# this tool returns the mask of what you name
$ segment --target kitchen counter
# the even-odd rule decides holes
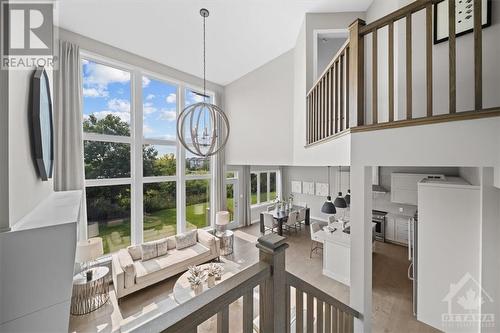
[[[351,235],[342,231],[339,227],[338,229],[333,232],[322,230],[318,232],[318,236],[323,240],[324,252],[322,273],[327,276],[348,286],[350,285],[350,257]],[[372,227],[375,227],[376,223],[372,223]]]

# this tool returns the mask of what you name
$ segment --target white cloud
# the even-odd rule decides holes
[[[146,124],[144,124],[143,129],[143,133],[146,134],[150,134],[155,132],[154,129],[153,129],[149,126]]]
[[[172,141],[176,140],[176,136],[171,134],[164,134],[166,135],[162,135],[149,137],[149,139],[165,140],[169,140]]]
[[[148,86],[151,81],[150,79],[144,76],[142,78],[142,86],[143,88]]]
[[[130,123],[130,113],[128,112],[123,112],[107,110],[102,110],[104,111],[94,112],[93,115],[99,120],[104,118],[108,115],[118,116],[121,120],[127,123]]]
[[[148,102],[147,102],[143,104],[143,110],[144,114],[149,114],[153,113],[157,111],[157,108],[154,107],[152,103]]]
[[[176,111],[174,110],[168,110],[162,109],[160,113],[160,115],[159,119],[162,120],[171,121],[175,121],[176,119]]]
[[[112,99],[108,101],[108,108],[113,111],[120,112],[129,112],[130,114],[130,102],[126,100],[120,99]]]
[[[174,93],[170,93],[166,98],[166,102],[169,103],[175,103],[176,101],[176,94]]]
[[[155,95],[153,94],[149,94],[146,96],[146,100],[151,100],[155,98]]]
[[[126,83],[130,81],[130,73],[111,67],[99,64],[92,62],[88,62],[85,68],[84,85],[91,87],[97,86],[103,89],[105,89],[109,83]]]
[[[109,94],[107,90],[96,87],[98,88],[83,88],[83,96],[86,97],[107,97]]]

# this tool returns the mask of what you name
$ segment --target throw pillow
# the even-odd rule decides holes
[[[163,239],[156,241],[157,249],[158,256],[162,256],[167,254],[168,250],[168,241],[165,237],[165,239]]]
[[[130,245],[132,246],[128,246],[127,249],[130,255],[135,262],[135,260],[139,260],[142,258],[142,254],[141,247],[140,245]]]
[[[147,243],[143,243],[141,246],[142,254],[142,260],[144,261],[149,260],[158,256],[157,247],[155,242],[151,242]]]
[[[197,242],[197,230],[194,230],[181,234],[175,236],[176,240],[176,247],[178,250],[186,248],[195,245]]]

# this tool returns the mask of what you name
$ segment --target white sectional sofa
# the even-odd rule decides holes
[[[187,270],[189,266],[198,265],[220,257],[220,240],[205,230],[196,230],[196,244],[182,249],[177,249],[176,236],[172,236],[165,239],[161,239],[157,241],[145,243],[150,245],[155,243],[160,244],[167,245],[168,253],[143,261],[141,253],[142,249],[141,245],[130,246],[126,249],[123,249],[112,255],[112,271],[114,288],[118,299],[146,287],[178,274]]]

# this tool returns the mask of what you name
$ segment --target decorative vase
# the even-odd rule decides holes
[[[216,278],[215,275],[209,275],[207,278],[208,289],[209,288],[211,288],[215,286],[215,282]]]
[[[198,295],[202,293],[203,291],[203,284],[200,284],[196,285],[192,286],[192,287],[194,291],[195,295]]]

